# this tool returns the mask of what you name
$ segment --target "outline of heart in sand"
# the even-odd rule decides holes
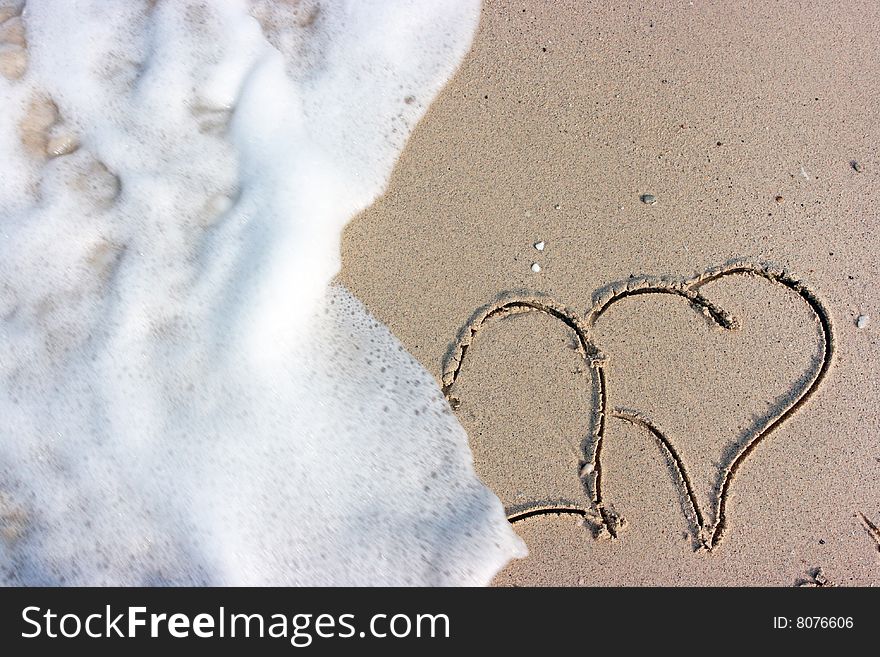
[[[510,523],[539,515],[568,513],[582,516],[595,535],[616,538],[623,522],[603,498],[601,450],[608,416],[628,422],[645,430],[657,440],[676,475],[681,494],[690,512],[696,548],[710,551],[719,545],[727,525],[726,502],[730,487],[739,469],[758,444],[802,407],[817,390],[828,372],[834,352],[834,339],[830,317],[822,303],[804,284],[783,269],[767,264],[736,260],[689,278],[655,277],[645,276],[610,285],[596,293],[592,307],[584,318],[547,297],[508,293],[500,295],[491,303],[477,309],[462,329],[444,361],[442,377],[443,393],[454,409],[461,403],[452,392],[467,353],[479,331],[490,320],[526,312],[541,312],[561,321],[576,333],[579,352],[587,364],[597,393],[597,403],[592,407],[591,432],[582,442],[582,458],[577,475],[581,481],[590,507],[568,502],[555,503],[531,502],[506,509]],[[815,316],[821,329],[822,359],[806,379],[810,383],[791,393],[785,403],[764,419],[722,466],[712,493],[714,518],[711,522],[706,519],[695,496],[690,476],[673,442],[656,427],[648,417],[635,410],[608,407],[606,376],[610,365],[592,339],[592,329],[603,313],[619,300],[638,295],[666,294],[681,297],[712,324],[726,330],[738,329],[738,320],[700,294],[700,288],[708,283],[739,274],[761,277],[786,288],[806,303]]]

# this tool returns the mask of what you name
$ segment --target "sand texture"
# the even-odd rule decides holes
[[[495,579],[500,585],[880,585],[880,398],[877,381],[878,272],[877,201],[880,196],[880,5],[791,2],[512,3],[488,1],[471,54],[412,135],[383,197],[349,224],[344,235],[341,280],[439,381],[468,434],[478,474],[500,498],[531,556],[512,563]]]

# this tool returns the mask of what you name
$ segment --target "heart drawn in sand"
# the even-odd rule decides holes
[[[571,513],[583,516],[596,534],[617,537],[622,521],[603,494],[603,444],[608,438],[610,421],[626,422],[637,427],[653,438],[661,448],[678,486],[684,507],[691,523],[696,546],[709,551],[718,546],[727,527],[727,499],[732,485],[742,465],[761,443],[805,404],[819,388],[829,369],[834,349],[833,334],[829,315],[820,301],[807,287],[784,270],[767,265],[736,261],[689,278],[641,277],[608,286],[596,294],[591,308],[583,318],[550,298],[524,295],[502,295],[473,314],[452,346],[443,370],[442,380],[444,393],[455,409],[461,401],[454,395],[455,385],[468,353],[481,329],[493,320],[520,313],[538,312],[561,322],[576,335],[579,352],[587,366],[594,393],[577,471],[570,476],[579,478],[584,494],[584,500],[552,503],[536,499],[508,508],[508,518],[512,522],[543,514]],[[819,352],[804,375],[789,385],[766,412],[754,419],[736,442],[726,445],[714,459],[716,468],[708,498],[700,503],[690,462],[684,457],[681,443],[640,408],[618,405],[614,398],[614,355],[606,357],[599,342],[600,323],[620,301],[630,298],[664,295],[683,301],[704,316],[708,329],[726,333],[739,329],[739,319],[701,293],[704,286],[742,275],[760,279],[776,286],[814,317],[818,330]]]

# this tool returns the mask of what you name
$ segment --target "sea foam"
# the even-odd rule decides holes
[[[455,69],[472,40],[480,10],[476,0],[311,2],[222,0],[199,2],[0,0],[0,73],[0,545],[0,582],[23,584],[485,584],[509,559],[525,553],[498,500],[474,475],[467,439],[431,376],[348,291],[330,283],[339,267],[339,238],[344,224],[379,195],[414,124]]]

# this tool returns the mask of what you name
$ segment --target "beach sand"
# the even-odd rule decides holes
[[[738,2],[553,3],[488,1],[470,55],[412,135],[383,197],[349,224],[343,238],[343,269],[338,277],[406,346],[446,389],[469,436],[478,473],[511,512],[529,515],[513,524],[531,555],[508,565],[494,580],[499,585],[880,585],[880,393],[877,382],[880,155],[880,7],[876,3]],[[734,261],[748,262],[744,271],[705,281],[697,277]],[[508,314],[502,306],[513,299],[533,305]],[[461,359],[460,338],[472,342]],[[613,299],[600,318],[593,311]]]

